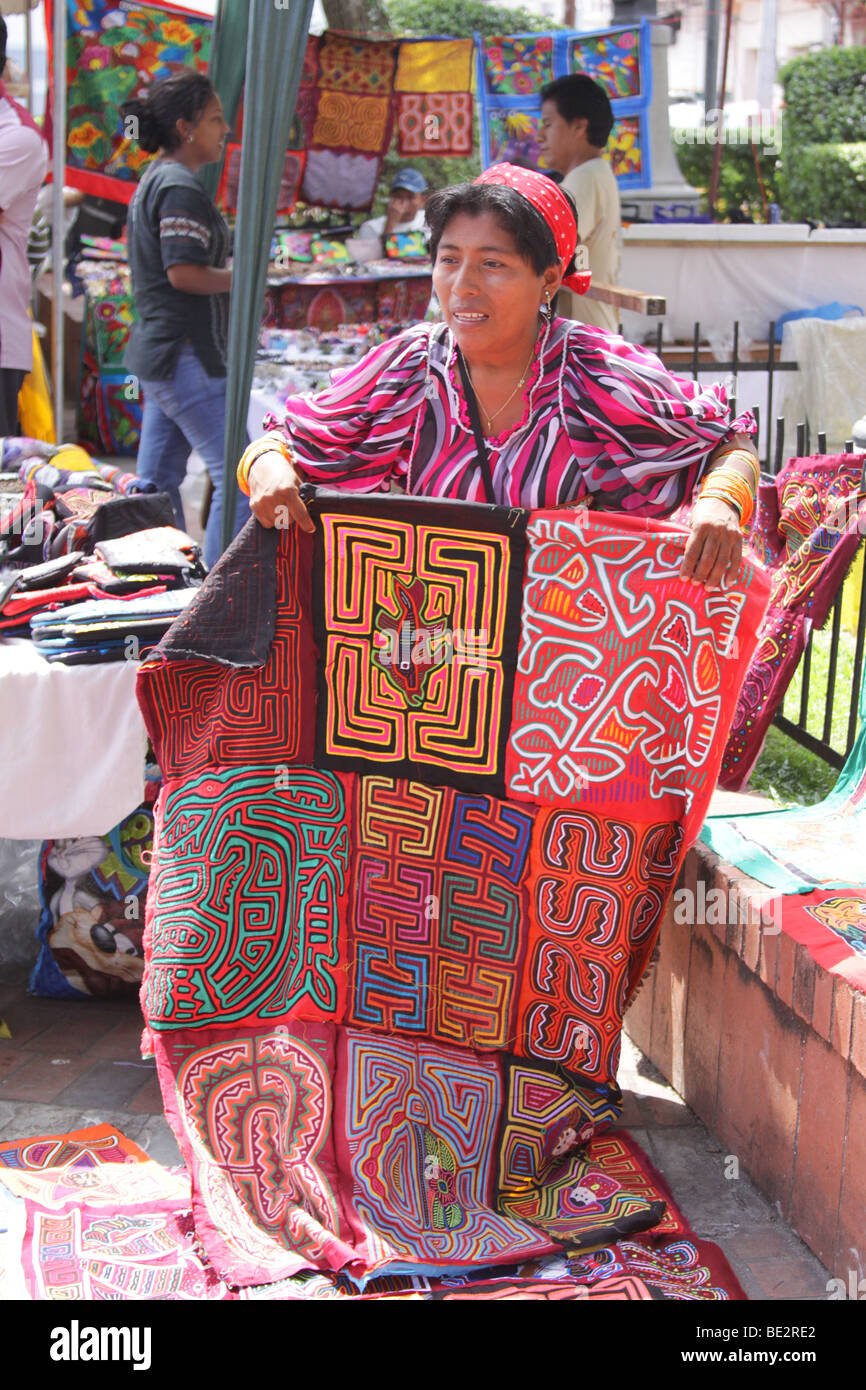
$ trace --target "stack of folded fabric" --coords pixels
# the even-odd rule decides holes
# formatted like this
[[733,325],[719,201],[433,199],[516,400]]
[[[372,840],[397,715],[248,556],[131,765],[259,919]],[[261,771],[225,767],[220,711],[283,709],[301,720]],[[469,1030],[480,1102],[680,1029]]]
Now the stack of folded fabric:
[[28,626],[37,615],[55,617],[58,609],[87,600],[127,598],[134,595],[157,596],[168,591],[196,587],[205,576],[199,547],[188,535],[174,527],[157,527],[99,542],[90,555],[76,550],[51,560],[19,569],[0,570],[0,635],[6,632],[27,636]]
[[72,445],[55,446],[22,437],[0,438],[0,560],[8,566],[22,567],[57,557],[79,548],[90,554],[96,541],[155,527],[173,525],[174,513],[167,495],[153,492],[151,485],[142,483],[135,475],[94,459],[82,448]]
[[187,600],[168,600],[165,595],[192,591],[206,576],[199,546],[174,524],[173,509],[168,495],[145,490],[134,475],[94,460],[81,447],[49,445],[24,438],[0,438],[0,635],[34,636],[47,659],[75,663],[113,660],[141,655],[156,643]]
[[67,664],[89,664],[141,658],[154,647],[193,597],[195,589],[185,588],[172,591],[152,592],[125,598],[99,599],[76,603],[52,612],[37,613],[31,619],[31,632],[37,651],[49,661]]
[[19,569],[0,570],[0,634],[20,628],[26,628],[33,614],[65,604],[73,603],[94,595],[86,583],[73,581],[73,571],[85,557],[79,551],[57,559]]
[[74,570],[72,579],[89,581],[97,585],[107,594],[124,594],[156,585],[171,589],[195,585],[205,577],[200,548],[186,533],[173,526],[160,526],[101,541],[94,546],[93,556]]

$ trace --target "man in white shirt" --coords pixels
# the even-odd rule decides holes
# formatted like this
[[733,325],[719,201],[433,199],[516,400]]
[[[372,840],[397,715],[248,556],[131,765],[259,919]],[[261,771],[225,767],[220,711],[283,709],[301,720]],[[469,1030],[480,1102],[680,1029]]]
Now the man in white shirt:
[[31,291],[31,273],[27,255],[27,245],[37,196],[47,170],[47,151],[40,132],[27,111],[11,99],[2,80],[6,65],[7,25],[0,14],[0,436],[16,434],[18,429],[17,399],[21,383],[32,366],[32,322],[28,313]]
[[[614,123],[610,101],[601,86],[585,74],[572,74],[557,79],[542,88],[540,148],[549,166],[563,176],[561,186],[573,199],[577,207],[579,240],[587,247],[593,282],[614,284],[618,282],[621,238],[621,213],[618,186],[609,162],[602,155]],[[615,333],[618,321],[614,307],[560,290],[557,307],[561,314]]]
[[428,186],[423,174],[411,167],[405,167],[395,175],[389,192],[386,213],[363,222],[357,234],[358,239],[378,243],[378,257],[385,255],[385,244],[390,236],[397,233],[425,230],[424,206]]

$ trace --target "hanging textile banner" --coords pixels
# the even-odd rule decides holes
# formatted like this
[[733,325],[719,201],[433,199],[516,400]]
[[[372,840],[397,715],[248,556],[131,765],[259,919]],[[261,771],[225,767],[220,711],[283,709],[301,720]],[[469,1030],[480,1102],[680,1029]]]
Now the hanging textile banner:
[[[216,201],[224,212],[234,216],[237,212],[242,145],[231,143],[226,146],[225,160]],[[289,150],[286,154],[276,210],[278,214],[287,214],[291,212],[296,201],[306,161],[306,151]]]
[[[375,41],[327,32],[321,36],[309,36],[278,211],[288,213],[299,195],[313,205],[361,211],[371,207],[396,122],[398,153],[403,157],[472,154],[473,114],[471,87],[473,40]],[[94,195],[129,203],[142,172],[151,159],[125,129],[121,109],[124,103],[175,71],[191,67],[207,72],[213,32],[213,20],[165,0],[141,4],[128,0],[61,0],[67,11],[67,183]],[[225,212],[235,211],[243,117],[241,102],[221,179],[219,201]],[[52,0],[46,0],[50,63]]]
[[538,138],[541,109],[540,88],[557,78],[572,73],[585,73],[601,84],[612,103],[615,124],[605,152],[621,188],[648,188],[651,184],[649,117],[652,89],[649,21],[642,20],[639,25],[587,34],[565,31],[484,38],[476,32],[476,65],[483,166],[505,161],[546,169]]
[[393,131],[394,109],[393,95],[398,46],[395,41],[375,41],[326,32],[316,48],[308,43],[297,110],[310,133],[306,166],[300,193],[304,200],[316,205],[361,211],[371,206],[381,172],[382,161],[390,144]]
[[470,155],[473,147],[473,111],[471,87],[473,43],[470,39],[406,40],[400,46],[395,83],[397,98],[397,152],[401,157]]
[[844,577],[859,546],[866,520],[866,508],[861,483],[864,461],[862,453],[790,458],[774,479],[760,485],[757,512],[749,539],[749,550],[772,574],[771,600],[759,634],[759,645],[742,687],[720,774],[720,786],[737,791],[746,786],[771,724],[782,704],[813,629],[822,629]]
[[[61,0],[67,11],[67,131],[66,182],[90,194],[129,203],[143,169],[151,159],[125,131],[121,108],[127,100],[142,94],[150,84],[186,67],[207,72],[213,25],[212,19],[166,2],[136,4],[129,0]],[[53,68],[51,11],[55,0],[45,0],[49,47],[49,73]]]

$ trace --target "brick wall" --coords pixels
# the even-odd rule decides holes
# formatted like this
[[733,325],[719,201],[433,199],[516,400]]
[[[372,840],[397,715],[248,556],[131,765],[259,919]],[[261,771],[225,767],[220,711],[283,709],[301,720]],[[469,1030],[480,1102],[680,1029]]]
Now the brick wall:
[[[729,911],[727,923],[678,925],[671,904],[662,926],[658,959],[626,1014],[626,1031],[701,1118],[836,1278],[866,1278],[866,996],[817,966],[806,949],[784,934],[767,933],[764,922],[749,922],[746,910]],[[699,897],[699,881],[733,895],[729,901],[740,904],[750,882],[700,844],[689,853],[679,883]]]

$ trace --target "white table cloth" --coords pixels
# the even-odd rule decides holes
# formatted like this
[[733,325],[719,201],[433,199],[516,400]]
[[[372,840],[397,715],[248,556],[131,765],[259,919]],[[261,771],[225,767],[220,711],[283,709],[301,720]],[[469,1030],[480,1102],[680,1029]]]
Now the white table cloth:
[[147,735],[134,693],[138,661],[74,666],[46,662],[27,639],[0,639],[0,837],[16,839],[49,839],[105,834],[141,803],[144,791],[144,765]]

